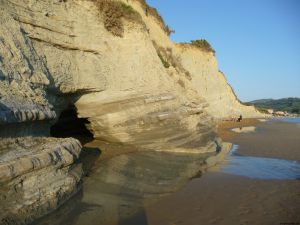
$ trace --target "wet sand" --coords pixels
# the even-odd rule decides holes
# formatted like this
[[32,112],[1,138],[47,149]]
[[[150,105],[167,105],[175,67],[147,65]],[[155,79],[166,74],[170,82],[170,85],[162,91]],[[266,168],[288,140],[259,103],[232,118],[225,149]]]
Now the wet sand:
[[[268,157],[300,161],[300,125],[298,124],[284,122],[271,120],[263,123],[254,119],[249,120],[245,120],[243,123],[227,122],[224,124],[219,125],[219,134],[222,139],[228,142],[231,142],[239,145],[239,154],[243,155],[264,157]],[[245,134],[242,133],[238,134],[231,131],[232,128],[237,127],[252,126],[257,126],[257,131],[253,133],[249,133]]]
[[[244,120],[240,123],[234,122],[226,122],[218,125],[219,136],[225,141],[235,144],[234,150],[226,157],[222,158],[222,163],[210,168],[203,175],[203,170],[207,167],[204,161],[208,156],[203,155],[153,152],[137,152],[130,146],[124,150],[123,146],[113,146],[115,151],[111,151],[111,146],[99,141],[90,142],[86,144],[81,157],[85,174],[82,190],[68,202],[51,214],[35,222],[36,225],[178,225],[198,225],[205,224],[228,225],[248,225],[300,224],[300,170],[300,165],[289,160],[285,163],[283,159],[300,161],[300,124],[295,124],[275,121],[269,122],[263,122],[256,120]],[[256,126],[255,132],[249,133],[234,133],[231,128]],[[276,177],[282,176],[280,179],[266,179],[272,175]]]
[[225,121],[219,123],[218,126],[218,134],[223,140],[227,141],[231,141],[239,135],[239,134],[236,133],[231,131],[231,129],[236,128],[251,126],[255,126],[262,123],[257,119],[243,119],[241,122]]
[[[161,200],[154,205],[145,208],[145,212],[147,219],[149,225],[188,225],[211,224],[225,225],[246,224],[268,225],[281,224],[300,224],[300,180],[271,180],[251,179],[246,177],[228,174],[223,173],[221,169],[220,171],[209,171],[199,178],[193,180],[178,192]],[[228,122],[219,125],[219,133],[223,140],[231,142],[239,145],[238,154],[249,156],[266,157],[300,161],[300,129],[299,124],[295,124],[277,121],[267,122],[260,122],[257,120],[244,120],[242,123]],[[229,130],[235,127],[246,126],[257,126],[257,131],[253,133],[244,133],[238,134]]]
[[200,179],[195,179],[175,195],[166,198],[146,210],[149,225],[175,225],[184,224],[188,225],[211,224],[227,224],[229,225],[242,224],[272,225],[287,222],[300,222],[300,217],[299,213],[300,205],[300,197],[299,193],[300,187],[299,181],[269,181],[249,179],[243,177],[213,172],[204,174]]

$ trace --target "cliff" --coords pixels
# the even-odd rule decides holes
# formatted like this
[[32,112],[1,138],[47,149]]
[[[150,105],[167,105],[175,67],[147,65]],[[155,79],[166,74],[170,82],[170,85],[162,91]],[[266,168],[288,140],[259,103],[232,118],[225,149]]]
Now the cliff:
[[0,133],[1,137],[0,158],[0,195],[1,201],[0,219],[5,224],[26,224],[56,208],[79,190],[82,176],[82,169],[79,160],[81,146],[78,141],[72,138],[53,138],[53,126],[58,123],[69,134],[78,129],[68,125],[84,121],[84,125],[98,142],[108,150],[114,146],[126,146],[140,151],[144,150],[201,153],[210,152],[215,153],[220,141],[216,140],[214,117],[228,117],[242,114],[246,116],[260,116],[254,109],[240,104],[224,78],[218,71],[214,56],[208,52],[175,44],[168,37],[169,30],[155,10],[140,0],[109,1],[95,0],[68,0],[42,1],[0,0]]
[[209,102],[209,106],[207,110],[210,114],[217,118],[237,117],[240,115],[250,118],[263,116],[252,106],[247,106],[241,103],[234,92],[232,88],[228,83],[225,76],[218,68],[217,61],[214,55],[214,53],[199,49],[199,47],[189,44],[184,43],[182,44],[177,44],[176,46],[181,55],[182,63],[189,71],[192,77],[192,85],[197,92],[202,96]]

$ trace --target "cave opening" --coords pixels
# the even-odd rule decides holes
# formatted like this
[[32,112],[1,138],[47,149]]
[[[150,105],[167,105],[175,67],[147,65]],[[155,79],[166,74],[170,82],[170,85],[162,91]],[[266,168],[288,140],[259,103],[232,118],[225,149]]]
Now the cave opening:
[[73,105],[69,105],[66,109],[62,111],[56,123],[51,126],[50,131],[50,136],[60,138],[65,138],[72,137],[80,141],[82,145],[82,149],[80,153],[79,160],[82,164],[82,167],[84,176],[89,176],[91,169],[95,165],[96,161],[101,155],[101,151],[99,147],[95,146],[86,146],[94,140],[93,135],[87,128],[86,126],[90,123],[87,118],[78,118],[76,107]]
[[93,140],[93,134],[87,129],[86,125],[90,123],[87,118],[78,118],[77,111],[74,105],[73,105],[71,106],[70,106],[66,109],[62,111],[57,121],[54,125],[51,126],[50,131],[51,136],[61,138],[73,137],[77,139],[83,144],[84,144]]

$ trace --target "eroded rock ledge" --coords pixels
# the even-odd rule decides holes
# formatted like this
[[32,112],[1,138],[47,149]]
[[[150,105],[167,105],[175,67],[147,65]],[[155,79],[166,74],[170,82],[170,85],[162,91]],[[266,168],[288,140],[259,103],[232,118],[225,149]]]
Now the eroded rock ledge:
[[1,224],[26,224],[56,208],[66,201],[67,199],[79,190],[82,173],[81,165],[76,162],[79,156],[81,149],[81,144],[77,140],[70,138],[66,139],[48,138],[37,138],[28,137],[24,138],[9,138],[4,140],[0,140],[1,145],[0,160],[0,218]]

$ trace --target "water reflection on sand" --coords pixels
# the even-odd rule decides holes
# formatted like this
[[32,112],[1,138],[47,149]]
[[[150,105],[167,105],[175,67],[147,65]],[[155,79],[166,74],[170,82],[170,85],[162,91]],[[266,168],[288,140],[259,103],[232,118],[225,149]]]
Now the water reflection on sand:
[[163,197],[168,195],[176,191],[191,179],[196,176],[201,176],[201,169],[205,159],[208,157],[208,154],[194,154],[151,152],[134,152],[136,153],[125,154],[103,160],[98,160],[94,166],[94,169],[84,181],[82,191],[53,213],[46,217],[39,220],[34,224],[69,225],[78,225],[103,224],[107,225],[124,224],[130,223],[130,217],[139,212],[138,224],[143,225],[147,225],[147,220],[143,211],[144,206],[148,205]]
[[246,156],[242,156],[237,153],[238,145],[234,145],[230,155],[227,159],[227,162],[222,169],[222,172],[258,179],[273,180],[295,180],[300,179],[300,163],[296,161],[287,160],[272,158],[258,157]]

